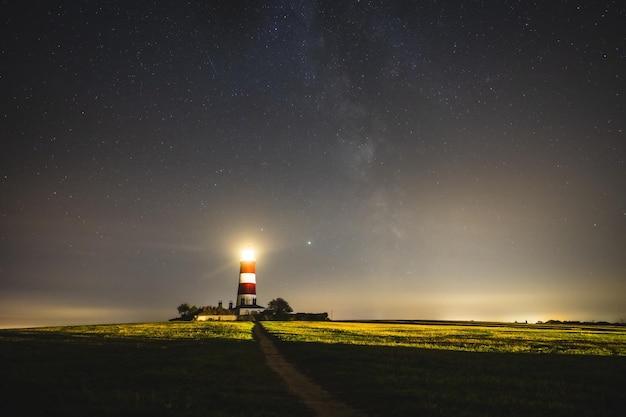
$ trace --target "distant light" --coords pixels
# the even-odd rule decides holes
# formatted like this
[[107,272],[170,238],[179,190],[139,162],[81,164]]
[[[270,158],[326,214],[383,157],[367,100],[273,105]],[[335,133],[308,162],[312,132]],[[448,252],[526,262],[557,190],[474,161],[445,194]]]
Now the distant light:
[[311,241],[307,241],[307,244],[310,245],[313,243]]
[[254,250],[250,249],[246,249],[242,251],[242,255],[241,260],[246,261],[251,261],[255,260],[255,255]]

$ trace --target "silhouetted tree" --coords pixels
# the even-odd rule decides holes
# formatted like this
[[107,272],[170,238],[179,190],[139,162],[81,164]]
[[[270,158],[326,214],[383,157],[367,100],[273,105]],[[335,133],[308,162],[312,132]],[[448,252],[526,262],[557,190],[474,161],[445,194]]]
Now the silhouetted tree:
[[283,299],[279,297],[273,300],[268,303],[268,310],[276,317],[283,317],[290,313],[294,311],[290,306],[288,302]]
[[184,303],[177,307],[178,313],[179,311],[180,316],[179,320],[188,321],[193,320],[195,315],[196,315],[202,311],[203,307],[199,308],[195,305],[191,306],[190,307],[188,303]]
[[177,307],[177,309],[181,317],[186,316],[190,309],[190,307],[188,303],[184,303]]

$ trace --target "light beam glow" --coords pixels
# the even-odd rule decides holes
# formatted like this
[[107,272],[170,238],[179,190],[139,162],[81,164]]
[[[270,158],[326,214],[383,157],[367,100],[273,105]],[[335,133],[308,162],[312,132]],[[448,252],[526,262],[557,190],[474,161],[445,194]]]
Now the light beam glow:
[[250,249],[246,249],[242,251],[241,261],[254,261],[255,259],[255,255],[254,250]]

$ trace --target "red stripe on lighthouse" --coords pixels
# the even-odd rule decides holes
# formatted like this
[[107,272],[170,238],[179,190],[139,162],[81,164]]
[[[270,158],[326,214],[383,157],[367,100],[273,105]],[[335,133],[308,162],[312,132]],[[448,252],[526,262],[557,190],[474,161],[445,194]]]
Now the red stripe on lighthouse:
[[239,283],[238,292],[238,294],[251,294],[255,295],[256,293],[256,284],[252,283]]

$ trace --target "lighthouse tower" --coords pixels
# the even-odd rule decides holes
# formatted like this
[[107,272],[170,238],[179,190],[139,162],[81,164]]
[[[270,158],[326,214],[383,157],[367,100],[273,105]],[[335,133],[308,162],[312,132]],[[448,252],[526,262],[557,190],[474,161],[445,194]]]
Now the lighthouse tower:
[[258,305],[256,299],[256,261],[254,251],[251,249],[247,249],[242,252],[242,256],[240,262],[240,269],[238,291],[236,301],[236,308],[239,315],[250,315],[258,313],[264,310],[264,308]]

